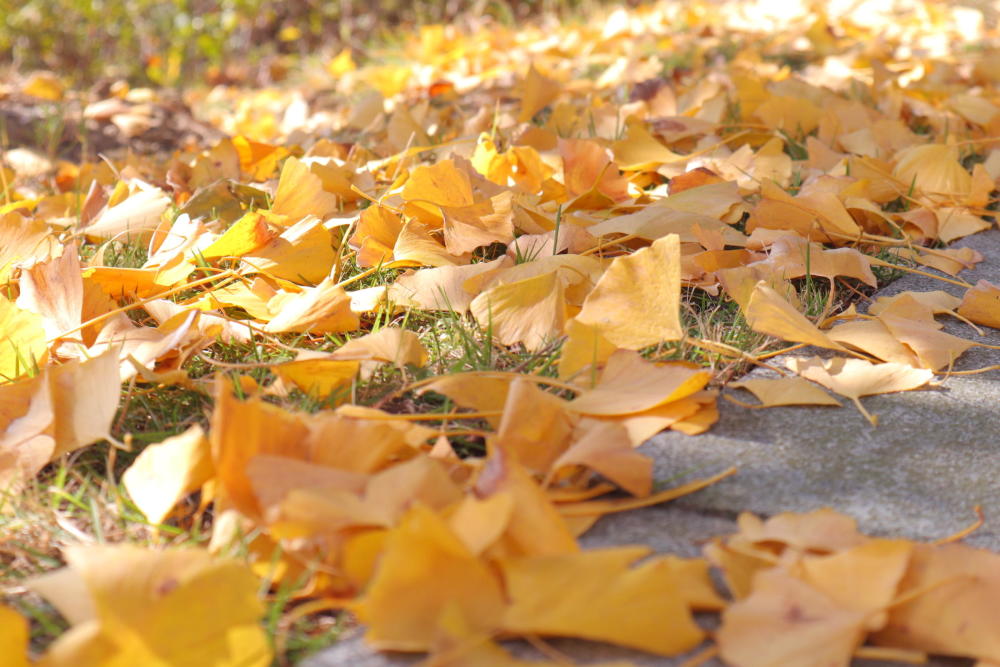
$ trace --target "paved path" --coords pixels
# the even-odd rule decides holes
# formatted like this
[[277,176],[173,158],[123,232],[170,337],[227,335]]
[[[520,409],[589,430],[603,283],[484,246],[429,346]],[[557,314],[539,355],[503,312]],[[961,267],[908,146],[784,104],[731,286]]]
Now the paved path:
[[[765,515],[829,506],[855,517],[864,533],[927,540],[948,536],[974,521],[973,506],[980,504],[987,518],[984,526],[965,541],[972,545],[1000,551],[1000,370],[982,374],[950,378],[939,388],[864,398],[862,403],[881,420],[876,429],[845,399],[843,408],[798,407],[749,410],[720,399],[720,421],[709,433],[692,438],[672,431],[654,437],[641,448],[655,460],[656,479],[671,479],[685,471],[697,470],[692,476],[705,476],[736,464],[739,474],[674,503],[606,517],[582,538],[585,547],[643,543],[661,551],[694,557],[707,539],[735,531],[735,517],[743,510]],[[306,662],[309,667],[333,666],[384,667],[416,663],[415,657],[371,655],[355,635]],[[616,659],[632,660],[637,665],[671,666],[682,662],[585,642],[565,641],[554,645],[582,663]],[[972,284],[983,278],[1000,285],[1000,231],[992,230],[956,243],[977,249],[987,258],[974,269],[959,276]],[[889,285],[880,295],[943,289],[961,297],[962,288],[911,274]],[[972,348],[955,364],[955,371],[1000,364],[1000,350]],[[1000,346],[1000,332],[988,329],[981,339],[968,326],[951,318],[939,318],[949,333]],[[525,647],[516,644],[511,647],[523,657],[538,657]],[[933,665],[968,665],[972,661],[936,660]],[[757,370],[752,376],[767,376],[770,371]],[[857,665],[891,664],[857,661]]]

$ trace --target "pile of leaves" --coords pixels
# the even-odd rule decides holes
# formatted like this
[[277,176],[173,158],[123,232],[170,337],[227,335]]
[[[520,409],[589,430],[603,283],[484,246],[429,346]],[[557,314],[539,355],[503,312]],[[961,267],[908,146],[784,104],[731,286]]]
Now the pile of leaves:
[[[842,18],[784,5],[779,16],[747,3],[695,3],[616,11],[590,23],[461,31],[429,26],[402,46],[358,63],[349,50],[300,71],[297,88],[188,90],[186,104],[225,138],[149,156],[131,152],[71,162],[21,146],[4,150],[0,235],[0,479],[6,489],[0,556],[19,577],[10,600],[33,617],[37,664],[269,664],[301,619],[351,611],[375,649],[430,652],[432,664],[520,664],[495,642],[503,638],[576,637],[676,656],[707,639],[691,612],[722,612],[711,654],[734,664],[847,664],[853,655],[914,660],[926,652],[1000,661],[993,610],[1000,602],[1000,557],[949,541],[938,546],[867,537],[835,511],[741,519],[739,533],[706,546],[706,559],[680,559],[636,546],[582,551],[576,539],[604,515],[672,500],[732,475],[729,469],[683,484],[658,482],[639,445],[666,428],[694,436],[712,428],[722,385],[752,392],[763,405],[839,405],[845,397],[876,427],[862,396],[918,389],[947,374],[985,326],[1000,327],[1000,286],[960,278],[983,257],[947,243],[990,227],[1000,163],[997,51],[974,11],[900,2],[888,16],[873,4]],[[128,143],[164,123],[163,93],[119,83],[82,107],[82,120]],[[963,298],[936,291],[876,299],[863,315],[855,308],[887,274],[921,272],[964,287]],[[105,440],[107,508],[83,505],[65,489],[89,486],[79,460]],[[36,72],[3,94],[50,105],[83,99],[50,74]],[[0,608],[0,651],[28,662],[29,621]],[[187,408],[160,433],[134,417],[158,399],[183,396]],[[59,539],[40,539],[26,502],[40,503],[63,530]],[[71,627],[41,651],[54,632],[33,609],[43,597]],[[749,365],[770,366],[781,378],[728,382]],[[944,333],[937,316],[957,317],[970,327],[967,339]],[[259,622],[263,598],[278,608],[271,641]],[[824,350],[770,365],[768,358],[806,346]],[[709,576],[710,564],[723,573],[731,598],[720,597]],[[119,539],[107,539],[102,511],[113,515]],[[982,38],[976,50],[954,51],[956,41]]]

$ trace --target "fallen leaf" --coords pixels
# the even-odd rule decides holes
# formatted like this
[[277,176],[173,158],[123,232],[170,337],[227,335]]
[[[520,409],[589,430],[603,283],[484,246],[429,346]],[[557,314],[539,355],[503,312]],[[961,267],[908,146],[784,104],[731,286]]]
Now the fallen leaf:
[[907,185],[929,194],[938,194],[957,197],[967,195],[971,187],[971,177],[958,161],[959,154],[957,147],[940,144],[927,144],[906,149],[897,154],[893,175]]
[[341,403],[348,398],[349,391],[360,370],[360,362],[352,360],[340,360],[332,358],[306,358],[271,365],[272,372],[285,383],[290,383],[306,394],[320,400],[328,400],[332,397],[337,397]]
[[568,406],[570,410],[589,415],[622,415],[642,412],[666,403],[684,398],[704,388],[710,378],[708,373],[685,363],[674,363],[656,364],[645,360],[637,353],[627,350],[620,350],[611,355],[595,387],[581,392]]
[[660,655],[676,655],[697,646],[705,635],[692,619],[680,589],[670,568],[659,567],[656,559],[629,567],[636,561],[652,553],[647,547],[620,547],[572,554],[503,560],[500,564],[506,589],[511,601],[503,616],[503,628],[509,632],[550,636],[564,636],[604,641],[648,651]]
[[[264,609],[257,597],[258,582],[246,567],[233,561],[215,560],[205,551],[195,549],[149,550],[131,546],[92,546],[67,548],[65,554],[69,567],[81,577],[93,602],[94,617],[76,624],[47,650],[39,665],[166,664],[195,661],[219,665],[268,665],[273,653],[259,622]],[[218,604],[208,607],[199,602],[208,594]],[[73,591],[49,592],[57,606],[59,597]]]
[[561,90],[560,83],[544,75],[532,64],[524,78],[520,83],[520,110],[518,118],[520,123],[530,121],[536,113],[557,99]]
[[512,457],[529,469],[539,473],[546,473],[568,447],[576,418],[569,411],[569,405],[566,401],[540,389],[532,382],[518,377],[510,383],[496,435],[496,447]]
[[250,272],[259,272],[273,278],[285,279],[298,284],[316,284],[327,278],[338,256],[333,246],[331,235],[324,227],[320,218],[313,216],[305,216],[262,245],[243,255],[243,266]]
[[656,240],[650,246],[627,256],[614,259],[586,299],[576,320],[592,327],[611,343],[622,348],[635,350],[665,341],[676,340],[682,336],[679,305],[680,297],[680,264],[679,239],[675,234]]
[[329,277],[314,287],[307,287],[298,293],[287,293],[275,296],[268,303],[268,309],[278,313],[262,328],[269,332],[287,332],[338,333],[356,330],[360,325],[360,320],[351,308],[351,297]]
[[792,357],[787,362],[787,366],[801,376],[819,383],[831,390],[852,400],[861,412],[873,425],[877,425],[877,417],[867,412],[860,403],[860,397],[877,394],[914,390],[926,385],[933,377],[933,371],[913,368],[890,362],[879,364],[875,364],[859,359],[836,358],[825,360],[815,357],[807,359]]
[[865,617],[863,612],[839,606],[835,601],[780,568],[756,573],[752,593],[724,610],[717,638],[721,657],[728,662],[747,666],[786,664],[808,666],[849,665],[855,649],[863,642]]
[[754,330],[792,342],[798,342],[835,350],[844,350],[841,346],[820,330],[777,292],[763,281],[759,281],[751,293],[745,309],[745,315],[748,323]]
[[491,334],[503,345],[523,344],[528,351],[538,351],[562,334],[566,318],[566,305],[561,282],[555,272],[539,275],[539,276],[492,287],[472,300],[469,307],[480,327]]
[[628,432],[624,426],[617,423],[586,419],[577,424],[577,431],[580,435],[551,465],[552,471],[557,471],[564,466],[580,465],[594,470],[635,496],[648,496],[652,488],[652,478],[653,464],[651,459],[634,451]]
[[6,606],[0,606],[0,650],[11,667],[28,667],[29,663],[28,656],[29,628],[28,621],[14,610]]
[[178,501],[198,489],[214,475],[208,441],[201,427],[196,425],[182,433],[146,447],[122,476],[122,480],[133,501],[151,524],[161,524]]
[[308,166],[293,156],[287,158],[283,164],[271,211],[278,215],[286,217],[291,223],[295,223],[310,215],[322,219],[337,211],[338,204],[336,196],[324,191],[321,179],[310,171]]
[[770,407],[794,405],[824,405],[841,406],[836,399],[803,378],[799,377],[775,378],[756,378],[730,383],[729,387],[747,389],[761,402],[759,407]]
[[28,373],[44,363],[47,353],[46,336],[42,317],[32,312],[20,308],[0,295],[0,331],[3,339],[0,343],[0,383],[12,381]]
[[976,323],[995,328],[1000,328],[1000,288],[985,280],[981,280],[973,287],[969,288],[963,296],[957,310],[958,314]]
[[427,508],[415,506],[387,536],[381,560],[363,597],[352,609],[367,627],[366,642],[377,648],[404,651],[422,651],[431,648],[443,616],[449,607],[455,606],[472,629],[486,631],[500,627],[505,604],[500,580],[488,565],[477,558],[449,528],[446,522]]
[[905,600],[890,609],[886,628],[874,636],[875,644],[922,650],[938,654],[963,656],[994,661],[1000,660],[1000,635],[996,631],[995,617],[992,611],[1000,598],[999,562],[996,554],[959,544],[936,546],[920,544],[914,547],[911,562],[900,584],[899,595]]

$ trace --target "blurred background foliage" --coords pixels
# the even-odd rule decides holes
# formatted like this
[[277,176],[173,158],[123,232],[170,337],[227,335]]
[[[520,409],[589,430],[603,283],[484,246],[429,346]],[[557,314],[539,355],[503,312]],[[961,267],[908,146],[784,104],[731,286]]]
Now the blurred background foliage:
[[21,72],[49,68],[77,85],[92,84],[101,80],[125,78],[134,84],[175,85],[192,83],[192,77],[214,83],[250,78],[269,67],[269,62],[286,54],[331,53],[347,46],[361,53],[372,44],[423,25],[486,18],[508,25],[535,15],[554,14],[564,19],[583,14],[601,0],[115,0],[0,0],[0,61]]

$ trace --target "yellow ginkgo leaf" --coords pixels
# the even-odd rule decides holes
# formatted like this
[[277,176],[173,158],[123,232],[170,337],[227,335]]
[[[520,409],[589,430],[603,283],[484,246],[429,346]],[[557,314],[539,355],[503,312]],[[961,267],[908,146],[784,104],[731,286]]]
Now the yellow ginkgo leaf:
[[306,440],[308,428],[301,415],[289,412],[255,397],[242,402],[233,396],[228,384],[220,380],[216,386],[216,401],[210,428],[210,447],[217,483],[217,493],[242,514],[253,518],[260,515],[260,504],[247,473],[248,462],[257,455],[281,456],[291,459],[308,460],[311,448]]
[[552,470],[556,471],[563,466],[580,465],[594,470],[635,496],[648,496],[652,488],[653,463],[651,459],[634,451],[627,429],[619,423],[590,419],[584,419],[578,423],[576,431],[577,438],[552,464]]
[[806,557],[801,561],[802,579],[844,608],[868,613],[865,628],[870,631],[882,629],[887,620],[887,613],[897,594],[899,585],[908,568],[914,544],[905,540],[873,539],[863,544],[831,555]]
[[385,326],[372,333],[350,340],[335,351],[332,357],[342,360],[374,360],[391,363],[401,368],[407,365],[421,367],[427,363],[427,352],[416,333],[399,327]]
[[[458,168],[453,160],[442,160],[432,165],[421,165],[412,170],[401,193],[403,200],[420,204],[420,209],[429,212],[432,220],[436,216],[440,221],[440,210],[435,208],[440,206],[459,208],[475,204],[470,177],[464,170]],[[430,221],[421,217],[422,222]],[[428,209],[427,204],[432,205]]]
[[810,242],[796,234],[781,235],[771,246],[771,251],[767,261],[756,264],[768,264],[783,279],[788,280],[805,276],[819,276],[832,280],[837,276],[845,276],[857,279],[873,287],[878,285],[866,256],[851,248],[825,249],[818,244]]
[[722,598],[716,590],[710,571],[710,563],[702,558],[683,558],[671,555],[667,555],[657,560],[658,565],[673,571],[682,596],[691,609],[699,611],[720,611],[727,605],[727,601]]
[[835,193],[821,189],[809,190],[803,189],[798,196],[792,197],[771,180],[764,180],[761,185],[761,198],[746,225],[746,232],[752,232],[758,228],[786,230],[794,231],[806,238],[825,241],[856,237],[862,231]]
[[792,169],[792,159],[785,151],[785,143],[780,137],[773,137],[757,150],[753,157],[750,167],[750,172],[755,180],[762,182],[771,182],[787,186],[790,180]]
[[284,230],[280,236],[272,238],[261,246],[243,256],[243,266],[250,272],[259,272],[270,277],[284,279],[299,284],[316,284],[328,276],[337,257],[333,244],[331,234],[317,217],[306,216]]
[[966,208],[960,207],[940,207],[935,212],[938,222],[938,238],[945,243],[949,243],[960,238],[989,229],[994,225]]
[[717,219],[699,212],[694,212],[682,209],[678,210],[668,205],[673,196],[654,204],[647,206],[636,212],[614,217],[586,228],[588,232],[596,237],[612,237],[617,234],[632,235],[646,240],[653,241],[671,234],[678,234],[681,243],[697,242],[698,237],[694,234],[696,225],[704,231],[720,234],[728,245],[745,245],[746,239],[744,235]]
[[326,64],[326,69],[332,76],[337,77],[342,76],[348,72],[353,71],[357,68],[352,56],[352,51],[349,47],[345,47],[333,58]]
[[608,341],[619,347],[634,350],[665,341],[680,339],[683,334],[680,319],[680,253],[678,235],[672,234],[655,241],[648,247],[626,256],[615,258],[584,302],[577,320],[596,329]]
[[[92,546],[67,548],[65,555],[70,568],[80,576],[93,603],[94,618],[75,625],[49,648],[39,664],[48,667],[71,664],[83,667],[110,665],[213,664],[221,667],[268,666],[273,653],[259,620],[265,609],[257,596],[258,580],[247,567],[234,561],[216,560],[206,551],[198,549],[151,550],[133,546]],[[74,588],[47,592],[58,607],[59,596],[76,594]],[[210,606],[203,604],[207,596],[216,602]]]
[[986,663],[1000,661],[1000,637],[997,633],[993,611],[1000,600],[1000,555],[961,544],[948,544],[937,546],[919,544],[914,546],[909,567],[900,584],[902,591],[926,591],[890,608],[886,628],[873,636],[876,644],[931,652],[941,654],[977,658]]
[[54,457],[70,452],[108,437],[119,400],[119,370],[117,353],[111,349],[83,362],[75,359],[61,365],[44,367],[38,376],[0,385],[0,480],[7,482],[35,474]]
[[34,313],[20,308],[0,295],[0,384],[11,381],[32,371],[44,363],[47,355],[46,337],[42,318]]
[[563,163],[564,177],[564,184],[570,196],[575,197],[568,209],[599,209],[609,207],[628,198],[628,182],[609,157],[607,149],[596,141],[585,139],[559,139],[558,144]]
[[465,283],[479,275],[498,271],[513,264],[509,257],[505,256],[492,261],[460,266],[442,266],[403,274],[389,287],[388,294],[391,301],[405,306],[434,311],[449,310],[459,313],[465,313],[478,292],[465,289]]
[[986,127],[1000,113],[1000,109],[988,99],[973,94],[956,94],[947,99],[947,105],[967,120]]
[[611,355],[597,385],[593,388],[581,392],[568,406],[571,410],[588,415],[623,415],[641,412],[669,402],[684,398],[702,389],[710,379],[709,373],[687,363],[673,363],[659,364],[647,361],[637,353],[630,350],[620,350]]
[[433,143],[424,128],[414,117],[406,106],[397,106],[390,115],[386,129],[386,141],[393,151],[401,152],[412,146],[427,146]]
[[360,369],[360,362],[353,360],[340,360],[328,357],[326,358],[302,358],[270,366],[271,370],[284,382],[291,383],[310,396],[323,400],[336,395],[342,400],[349,398],[349,390]]
[[685,398],[674,400],[640,412],[623,415],[612,415],[599,418],[620,423],[625,427],[633,446],[638,447],[654,435],[666,429],[675,427],[683,432],[696,431],[696,424],[704,420],[706,430],[717,418],[709,420],[713,408],[709,407],[715,403],[714,393],[710,399],[707,391],[699,391]]
[[927,319],[903,317],[887,309],[877,317],[892,335],[914,353],[919,362],[919,367],[938,370],[951,365],[975,343],[940,331],[941,325],[929,317]]
[[503,153],[498,153],[494,142],[484,133],[479,138],[476,149],[471,159],[473,167],[492,182],[506,186],[512,180],[520,190],[527,193],[538,193],[542,188],[542,183],[552,174],[553,169],[543,161],[537,150],[530,146],[513,146]]
[[[693,400],[699,408],[693,414],[687,415],[676,421],[671,421],[669,425],[671,430],[675,430],[690,436],[698,435],[707,431],[719,420],[719,413],[717,401],[718,391],[706,389],[693,394],[688,398],[678,402]],[[660,408],[654,408],[651,412],[661,409],[669,408],[672,404],[668,403]]]
[[865,612],[842,607],[829,597],[781,568],[756,573],[750,596],[736,602],[725,610],[717,637],[721,657],[728,663],[759,667],[781,664],[810,666],[831,665],[848,665],[852,654],[863,641],[866,616]]
[[503,192],[487,200],[471,205],[457,208],[451,207],[442,207],[445,245],[449,252],[456,255],[471,252],[477,248],[495,243],[509,244],[514,237],[512,201],[514,195],[510,192]]
[[224,257],[238,257],[249,254],[271,242],[277,236],[270,228],[261,214],[254,212],[249,212],[235,222],[218,238],[207,247],[200,251],[202,256],[207,259],[212,259]]
[[477,498],[473,495],[466,495],[448,518],[450,528],[473,554],[478,555],[495,543],[506,530],[514,508],[514,498],[509,492],[500,492],[482,499]]
[[53,431],[56,441],[53,456],[65,454],[108,437],[120,398],[119,364],[117,351],[112,349],[84,361],[72,360],[56,367],[47,368],[44,375],[51,387],[54,414]]
[[694,622],[671,569],[660,567],[656,559],[633,566],[634,562],[650,554],[648,547],[620,547],[579,553],[504,560],[500,565],[511,602],[504,614],[503,626],[508,632],[552,636],[564,636],[609,642],[662,655],[676,655],[697,646],[705,635]]
[[283,147],[253,141],[243,136],[237,136],[232,138],[232,143],[238,155],[240,168],[252,181],[260,182],[271,178],[277,167],[279,161],[289,155],[289,151]]
[[500,537],[487,551],[486,555],[495,558],[577,553],[581,550],[563,514],[530,473],[518,460],[516,453],[511,453],[500,446],[493,450],[475,481],[474,492],[476,497],[485,499],[497,494],[509,494],[513,500],[513,505],[507,525]]
[[366,268],[389,263],[393,258],[393,249],[403,227],[403,222],[399,215],[381,206],[370,206],[361,213],[354,233],[350,240],[351,246],[357,249],[357,263],[359,267]]
[[941,144],[925,144],[904,149],[896,155],[896,163],[892,173],[896,178],[920,192],[929,194],[948,195],[955,198],[961,198],[969,193],[971,186],[971,177],[968,171],[960,164],[958,147]]
[[440,267],[465,263],[462,259],[467,259],[468,255],[463,256],[451,254],[432,232],[428,226],[416,220],[409,220],[402,227],[393,247],[392,256],[392,261],[384,264],[387,268],[410,267],[417,266]]
[[958,314],[978,324],[1000,329],[1000,288],[985,280],[981,280],[973,287],[969,288],[963,296],[961,303],[958,308]]
[[[225,182],[227,179],[238,180],[240,176],[240,156],[232,140],[228,138],[223,138],[210,149],[197,158],[191,169],[190,185],[199,189],[214,184],[223,186],[215,191],[224,192],[231,197]],[[196,216],[192,212],[192,217]]]
[[43,259],[55,253],[61,244],[54,238],[48,235],[49,228],[40,221],[33,221],[15,212],[0,214],[0,284],[8,284],[16,264],[32,258]]
[[540,389],[532,382],[517,377],[510,385],[503,408],[503,414],[497,430],[496,447],[515,458],[521,464],[530,470],[540,473],[548,472],[554,461],[562,454],[569,444],[576,416],[567,411],[568,405],[566,401]]
[[770,127],[781,130],[792,136],[804,136],[812,132],[818,126],[823,111],[809,100],[799,97],[776,95],[768,95],[765,101],[753,113]]
[[[434,379],[434,381],[421,388],[420,392],[432,391],[445,395],[458,406],[479,411],[502,411],[507,398],[513,379],[509,377],[495,377],[486,372],[469,372],[445,375]],[[496,426],[500,417],[489,417],[488,420]]]
[[351,308],[351,297],[331,279],[327,278],[315,287],[308,287],[298,294],[283,293],[274,297],[268,302],[268,309],[278,314],[263,327],[270,332],[287,332],[340,333],[357,329],[360,325],[360,320]]
[[[311,446],[311,460],[326,466],[361,473],[371,473],[408,458],[408,454],[416,454],[416,448],[434,435],[434,431],[417,425],[375,418],[351,417],[338,413],[331,414],[323,412],[315,416],[309,423],[309,442]],[[334,447],[324,445],[332,442],[339,443]]]
[[534,277],[495,286],[476,297],[470,304],[470,309],[476,320],[483,329],[491,332],[498,341],[505,345],[523,344],[528,351],[537,351],[562,335],[566,317],[566,306],[562,283],[554,271]]
[[651,134],[646,128],[644,123],[631,119],[627,124],[627,134],[623,139],[614,143],[613,148],[616,161],[622,170],[629,171],[635,171],[654,170],[661,165],[680,161],[686,159],[682,156],[678,155],[669,149]]
[[741,513],[738,518],[739,533],[731,542],[736,540],[764,548],[780,547],[779,552],[786,550],[824,554],[838,552],[866,543],[869,539],[858,531],[857,522],[852,518],[829,508],[823,508],[803,513],[786,512],[765,519],[761,519],[749,513]]
[[0,606],[0,655],[4,656],[5,664],[11,667],[29,667],[28,657],[29,625],[26,619],[11,608],[6,606]]
[[83,269],[81,274],[85,281],[96,285],[107,295],[112,298],[123,298],[127,297],[144,298],[156,295],[167,290],[169,286],[162,285],[156,281],[158,271],[154,269],[128,268],[98,266]]
[[835,358],[824,360],[817,357],[808,358],[792,357],[787,362],[788,367],[803,377],[816,382],[839,394],[851,399],[862,413],[873,425],[877,425],[877,417],[868,413],[860,403],[860,397],[877,394],[914,390],[926,385],[933,377],[933,371],[914,368],[891,362],[876,364],[860,359]]
[[57,102],[62,99],[65,92],[65,86],[55,73],[48,71],[38,71],[31,74],[24,82],[21,87],[21,92],[26,95],[49,101]]
[[580,322],[576,317],[566,323],[565,329],[567,338],[562,347],[558,368],[560,379],[572,378],[579,382],[587,378],[580,373],[586,373],[596,378],[599,366],[605,362],[617,348],[614,344],[609,341],[593,326]]
[[817,346],[837,350],[844,350],[841,346],[826,335],[764,281],[759,281],[751,294],[745,310],[747,322],[754,330],[792,342],[806,343]]
[[910,298],[921,304],[934,314],[946,314],[950,313],[959,306],[962,300],[943,291],[937,290],[922,292],[905,291],[893,296],[878,297],[868,308],[868,314],[877,315],[897,301],[903,299]]
[[366,641],[375,648],[408,651],[428,650],[435,638],[442,616],[449,607],[455,606],[473,629],[489,631],[499,627],[504,605],[501,581],[485,562],[479,560],[449,528],[446,522],[427,508],[419,505],[412,508],[398,526],[388,534],[380,561],[365,596],[353,608],[367,628]]
[[529,122],[536,113],[557,99],[561,91],[561,83],[543,75],[532,64],[525,77],[521,82],[519,87],[521,102],[518,122]]
[[170,197],[159,188],[142,183],[130,191],[127,187],[122,190],[124,197],[120,202],[114,203],[114,198],[83,230],[88,238],[103,240],[112,238],[116,240],[135,239],[148,239],[152,233],[160,224],[162,215],[171,203]]
[[182,433],[145,448],[123,475],[122,480],[133,501],[151,523],[158,524],[165,519],[178,501],[199,488],[212,477],[214,471],[209,450],[209,444],[202,428],[196,424]]
[[293,224],[308,216],[313,216],[322,219],[330,215],[338,210],[337,196],[324,191],[322,180],[310,171],[309,167],[294,157],[289,157],[283,165],[271,211],[277,215],[284,216]]
[[474,292],[483,291],[499,284],[507,284],[554,272],[567,291],[567,301],[579,305],[604,271],[604,267],[600,261],[591,256],[572,254],[554,254],[541,257],[493,272],[484,272],[464,282],[464,289]]
[[756,378],[730,383],[729,387],[746,389],[752,393],[761,401],[760,405],[755,407],[769,407],[793,405],[824,405],[841,406],[837,400],[815,385],[800,377],[770,378]]

